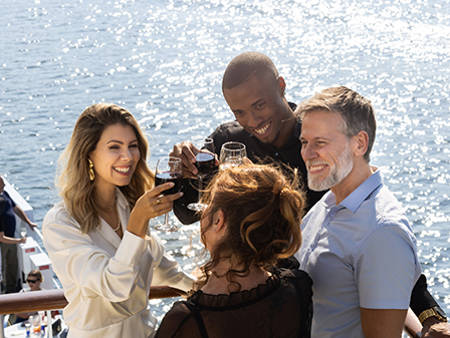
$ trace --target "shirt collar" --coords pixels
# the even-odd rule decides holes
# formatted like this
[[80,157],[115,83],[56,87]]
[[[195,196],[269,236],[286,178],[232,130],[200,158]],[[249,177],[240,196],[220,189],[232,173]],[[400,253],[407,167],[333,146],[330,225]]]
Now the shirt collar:
[[367,197],[380,186],[382,185],[382,180],[381,175],[379,169],[370,176],[361,184],[349,195],[339,204],[355,213],[360,206]]

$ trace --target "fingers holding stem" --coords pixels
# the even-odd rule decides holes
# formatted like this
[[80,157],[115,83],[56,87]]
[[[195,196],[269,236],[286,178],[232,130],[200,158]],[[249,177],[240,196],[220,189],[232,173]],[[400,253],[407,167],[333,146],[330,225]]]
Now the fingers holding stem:
[[173,194],[164,195],[163,192],[174,187],[174,182],[168,182],[163,184],[159,185],[143,194],[137,201],[131,212],[129,222],[127,228],[128,231],[140,237],[144,238],[147,230],[149,220],[167,213],[173,208],[173,201],[181,197],[184,193],[180,192]]

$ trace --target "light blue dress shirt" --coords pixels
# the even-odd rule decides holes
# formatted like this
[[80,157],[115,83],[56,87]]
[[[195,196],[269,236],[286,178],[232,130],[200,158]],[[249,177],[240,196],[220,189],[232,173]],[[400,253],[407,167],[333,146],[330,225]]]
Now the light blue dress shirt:
[[421,272],[416,250],[416,239],[399,203],[390,191],[383,185],[380,173],[376,171],[337,206],[334,194],[329,190],[304,218],[302,225],[303,243],[296,256],[300,263],[300,269],[307,271],[313,280],[313,301],[314,311],[313,316],[312,337],[319,338],[329,337],[338,338],[364,337],[362,331],[360,320],[360,307],[374,309],[405,309],[409,307],[411,292]]

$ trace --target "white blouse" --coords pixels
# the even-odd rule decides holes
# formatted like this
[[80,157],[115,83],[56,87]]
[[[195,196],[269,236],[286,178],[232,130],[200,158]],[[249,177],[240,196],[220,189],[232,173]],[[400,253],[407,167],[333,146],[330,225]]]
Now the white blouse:
[[151,315],[148,304],[148,297],[151,284],[158,285],[168,285],[186,291],[192,288],[193,279],[181,271],[176,261],[164,255],[164,249],[158,238],[152,234],[143,239],[126,231],[130,210],[127,200],[117,188],[117,208],[124,235],[122,240],[103,219],[97,229],[87,234],[81,232],[79,223],[68,213],[62,201],[57,204],[46,214],[43,223],[43,231],[44,243],[53,265],[54,270],[63,286],[68,303],[63,312],[64,319],[69,328],[68,337],[125,337],[152,337],[156,321]]

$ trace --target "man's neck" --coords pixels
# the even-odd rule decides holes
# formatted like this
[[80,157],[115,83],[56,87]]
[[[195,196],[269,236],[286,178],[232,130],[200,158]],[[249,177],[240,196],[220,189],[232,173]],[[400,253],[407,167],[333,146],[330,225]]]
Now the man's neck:
[[337,206],[340,203],[348,196],[357,188],[368,178],[372,175],[374,171],[368,163],[362,160],[357,163],[355,163],[351,172],[340,182],[331,188],[331,190],[335,196]]
[[279,134],[275,140],[272,144],[274,147],[278,148],[282,148],[288,141],[292,136],[294,128],[296,124],[296,119],[294,114],[287,101],[286,100],[286,105],[285,110],[283,114],[285,117],[282,122],[282,125],[280,129]]

